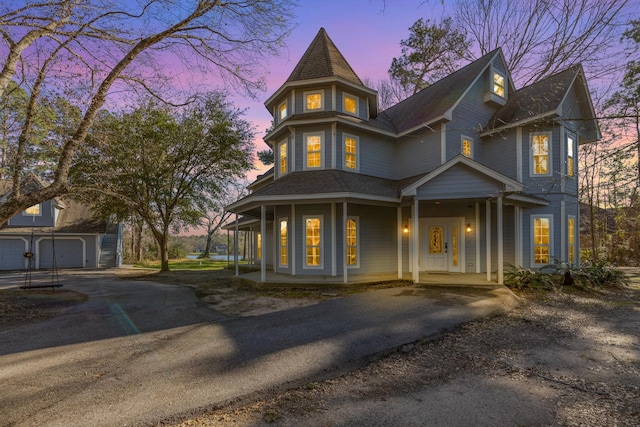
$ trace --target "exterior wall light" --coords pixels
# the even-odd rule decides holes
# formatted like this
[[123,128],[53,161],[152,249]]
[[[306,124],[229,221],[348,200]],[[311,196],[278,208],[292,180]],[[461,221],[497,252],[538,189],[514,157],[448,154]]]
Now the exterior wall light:
[[408,225],[406,224],[404,224],[402,230],[403,234],[408,234],[409,230]]
[[466,231],[467,233],[471,233],[472,229],[471,224],[469,223],[467,223],[466,227]]

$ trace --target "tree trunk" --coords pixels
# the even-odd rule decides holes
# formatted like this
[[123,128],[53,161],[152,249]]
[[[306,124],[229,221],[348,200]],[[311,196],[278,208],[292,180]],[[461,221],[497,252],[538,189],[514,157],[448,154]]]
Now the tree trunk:
[[210,256],[212,239],[214,232],[212,231],[207,231],[207,235],[206,244],[204,251],[201,257],[204,258],[209,258]]
[[166,272],[170,271],[169,265],[168,244],[168,232],[165,232],[158,240],[161,262],[161,267],[160,272]]

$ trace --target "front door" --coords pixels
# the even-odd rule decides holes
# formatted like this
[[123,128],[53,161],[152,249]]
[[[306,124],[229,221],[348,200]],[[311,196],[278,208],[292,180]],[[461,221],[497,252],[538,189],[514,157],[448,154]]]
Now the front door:
[[461,225],[463,221],[459,218],[430,218],[421,220],[421,262],[420,269],[424,271],[461,272],[461,247],[462,243],[461,238]]

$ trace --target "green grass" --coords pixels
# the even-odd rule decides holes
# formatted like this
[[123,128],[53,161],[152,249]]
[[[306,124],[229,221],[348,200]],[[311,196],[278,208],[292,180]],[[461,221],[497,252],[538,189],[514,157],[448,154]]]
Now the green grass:
[[[227,267],[227,261],[216,261],[204,259],[180,259],[178,260],[169,260],[169,268],[174,271],[181,270],[199,271],[202,270],[220,270]],[[139,267],[160,269],[161,264],[160,261],[149,261],[133,265]]]

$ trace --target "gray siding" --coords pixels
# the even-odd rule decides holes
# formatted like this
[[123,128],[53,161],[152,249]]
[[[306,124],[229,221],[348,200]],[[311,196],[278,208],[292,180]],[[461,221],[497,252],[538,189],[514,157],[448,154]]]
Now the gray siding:
[[418,197],[441,198],[446,199],[470,197],[471,198],[480,196],[485,197],[497,194],[502,190],[503,186],[502,184],[463,165],[457,165],[438,176],[419,188],[417,192]]
[[441,164],[441,139],[440,126],[435,126],[435,131],[426,131],[423,134],[406,136],[396,143],[396,164],[394,165],[396,170],[396,179],[402,179],[430,172]]
[[344,169],[344,161],[343,157],[344,153],[344,140],[343,138],[345,133],[358,136],[359,140],[360,170],[361,174],[386,178],[391,179],[395,178],[394,163],[389,159],[393,159],[394,153],[394,144],[379,136],[368,134],[358,134],[358,132],[352,132],[351,129],[342,128],[338,131],[337,158],[337,169]]
[[8,223],[9,226],[43,227],[49,227],[54,226],[54,209],[52,200],[48,200],[41,203],[40,210],[40,215],[35,216],[31,215],[25,215],[21,212],[11,218]]
[[[321,132],[324,136],[324,145],[323,149],[324,161],[324,169],[331,169],[333,152],[332,151],[332,130],[330,125],[323,125],[319,126],[315,126],[297,127],[295,135],[295,156],[294,161],[295,167],[295,171],[303,171],[305,166],[305,157],[304,159],[305,148],[304,133],[310,133]],[[338,145],[338,141],[336,141],[336,146]]]
[[[475,158],[477,161],[513,179],[517,179],[517,167],[516,158],[518,154],[516,140],[517,132],[515,128],[509,130],[504,133],[499,134],[483,139],[481,155]],[[528,145],[528,136],[523,135],[523,146]]]

